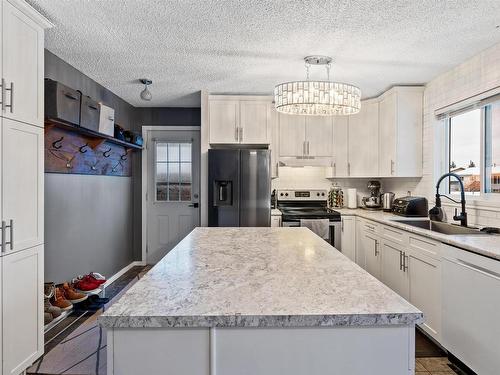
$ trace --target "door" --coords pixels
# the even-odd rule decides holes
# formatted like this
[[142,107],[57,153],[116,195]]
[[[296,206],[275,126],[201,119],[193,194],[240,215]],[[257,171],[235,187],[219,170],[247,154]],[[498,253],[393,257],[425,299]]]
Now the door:
[[7,1],[2,1],[3,5],[2,24],[2,67],[7,91],[3,99],[5,103],[1,112],[2,116],[39,126],[43,126],[43,58],[44,52],[43,48],[44,36],[43,29]]
[[305,153],[305,116],[297,115],[288,115],[279,113],[279,151],[281,157],[303,157]]
[[213,144],[239,144],[239,101],[235,100],[209,100],[209,141]]
[[366,272],[367,270],[370,274],[380,280],[381,274],[381,267],[379,246],[379,242],[377,238],[373,234],[365,232],[363,237],[364,245]]
[[7,245],[6,249],[2,249],[4,254],[29,248],[43,243],[44,233],[43,229],[44,181],[43,139],[44,135],[43,128],[3,118],[1,147],[2,165],[2,219],[9,226],[12,220],[12,227],[5,230],[6,242],[13,242]]
[[358,177],[370,177],[378,175],[378,102],[366,101],[362,103],[361,111],[355,115],[349,116],[349,134],[348,138],[349,146],[349,176]]
[[239,142],[243,144],[270,144],[269,134],[270,136],[271,106],[270,102],[260,101],[244,100],[240,102],[240,127]]
[[305,126],[306,148],[307,156],[314,157],[332,157],[333,129],[333,121],[331,116],[306,116],[306,128]]
[[381,247],[382,257],[381,261],[382,267],[381,273],[382,275],[382,282],[385,284],[402,297],[406,299],[408,298],[408,278],[403,265],[403,259],[404,253],[402,248],[396,244],[386,240],[381,240]]
[[271,198],[270,161],[270,150],[240,150],[240,217],[239,221],[241,227],[270,227]]
[[409,301],[418,308],[425,313],[425,321],[422,325],[427,332],[436,339],[440,341],[441,327],[441,269],[440,264],[441,262],[412,249],[408,256],[409,296]]
[[43,270],[44,265],[43,252],[43,245],[7,255],[2,258],[2,299],[3,353],[3,374],[19,374],[43,353]]
[[199,203],[200,153],[200,130],[150,130],[147,134],[147,155],[148,159],[147,172],[147,262],[151,264],[156,263],[172,249],[183,238],[195,227],[199,225],[200,220]]
[[348,160],[349,156],[348,149],[348,116],[337,116],[333,118],[333,151],[334,161],[332,166],[333,168],[333,177],[348,177]]
[[382,177],[393,176],[395,172],[396,152],[396,94],[393,92],[384,97],[384,98],[379,105],[379,175]]

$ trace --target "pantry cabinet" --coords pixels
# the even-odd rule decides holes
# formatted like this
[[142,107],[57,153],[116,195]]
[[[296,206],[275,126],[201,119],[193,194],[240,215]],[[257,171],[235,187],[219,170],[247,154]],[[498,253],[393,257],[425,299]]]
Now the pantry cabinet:
[[43,276],[44,272],[43,245],[13,253],[2,257],[1,293],[2,301],[1,305],[3,348],[2,352],[3,362],[3,375],[9,375],[20,374],[44,353],[43,326]]
[[213,95],[209,97],[208,111],[209,113],[209,142],[212,144],[270,144],[271,112],[271,108],[272,104],[270,99],[266,97],[225,96]]
[[35,14],[33,10],[23,1],[13,0],[2,0],[2,34],[1,73],[3,89],[1,115],[11,119],[43,127],[44,53],[44,28],[48,23]]
[[0,122],[0,214],[3,225],[0,231],[0,319],[0,349],[1,375],[15,375],[23,373],[33,362],[43,354],[44,347],[43,294],[44,272],[44,204],[44,148],[43,61],[44,29],[50,27],[50,23],[24,1],[18,0],[0,0],[1,19],[0,70],[2,80]]
[[379,108],[379,173],[379,177],[418,177],[422,175],[422,132],[423,110],[423,87],[395,87],[383,94],[380,99]]
[[353,261],[356,261],[356,216],[341,216],[341,252],[346,256]]
[[1,133],[1,199],[1,217],[8,227],[4,231],[5,241],[9,243],[2,251],[2,255],[26,249],[42,244],[44,239],[44,217],[43,213],[44,203],[44,169],[43,128],[4,118],[2,122]]

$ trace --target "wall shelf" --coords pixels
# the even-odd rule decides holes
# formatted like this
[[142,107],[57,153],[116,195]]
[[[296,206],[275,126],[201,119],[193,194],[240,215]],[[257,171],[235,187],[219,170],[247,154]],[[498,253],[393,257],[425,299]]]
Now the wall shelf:
[[104,142],[108,142],[125,147],[128,150],[142,150],[142,146],[120,140],[111,136],[93,131],[85,128],[61,121],[56,119],[47,118],[45,121],[45,129],[48,130],[53,127],[69,130],[84,136],[95,139],[92,145],[88,145],[94,148]]

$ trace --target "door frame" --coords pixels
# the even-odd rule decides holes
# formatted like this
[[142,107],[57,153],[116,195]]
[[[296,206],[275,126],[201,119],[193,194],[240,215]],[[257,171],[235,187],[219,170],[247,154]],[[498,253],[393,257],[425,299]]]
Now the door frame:
[[[158,126],[144,125],[142,128],[142,135],[144,143],[141,153],[142,158],[141,165],[141,254],[142,262],[147,262],[147,202],[146,198],[148,189],[148,162],[149,164],[148,155],[148,132],[153,130],[164,131],[198,131],[201,133],[201,126]],[[199,211],[200,219],[201,221],[201,213],[202,197],[200,193]],[[201,163],[199,172],[200,176],[200,192],[201,190]],[[201,135],[200,136],[200,144],[201,142]]]

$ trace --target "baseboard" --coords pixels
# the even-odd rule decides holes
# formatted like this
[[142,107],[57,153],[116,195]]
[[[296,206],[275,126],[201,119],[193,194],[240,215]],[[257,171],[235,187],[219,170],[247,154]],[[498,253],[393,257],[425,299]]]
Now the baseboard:
[[128,271],[133,267],[138,266],[145,266],[147,262],[139,261],[134,261],[129,264],[107,279],[106,283],[102,286],[105,288],[111,284]]

